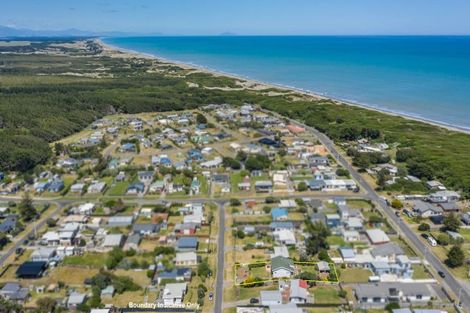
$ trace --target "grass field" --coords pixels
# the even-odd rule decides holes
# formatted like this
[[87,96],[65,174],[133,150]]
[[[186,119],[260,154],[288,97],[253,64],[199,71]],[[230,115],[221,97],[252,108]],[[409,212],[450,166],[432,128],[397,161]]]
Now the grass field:
[[358,268],[348,268],[346,269],[342,269],[341,272],[340,281],[346,283],[364,283],[368,282],[368,278],[373,274],[370,270],[366,269]]
[[107,254],[103,253],[85,253],[84,255],[80,255],[70,256],[65,257],[62,264],[65,266],[70,265],[87,266],[97,268],[101,268],[105,266],[106,262]]
[[341,304],[342,300],[338,295],[338,289],[334,287],[324,286],[320,286],[322,287],[314,287],[309,289],[310,292],[314,294],[315,303]]

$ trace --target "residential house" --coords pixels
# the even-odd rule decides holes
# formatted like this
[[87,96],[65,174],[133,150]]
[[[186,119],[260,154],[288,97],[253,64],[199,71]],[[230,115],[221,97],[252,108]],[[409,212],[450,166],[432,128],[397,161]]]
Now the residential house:
[[131,195],[143,194],[145,191],[145,187],[144,183],[140,182],[136,182],[131,184],[127,187],[126,194]]
[[113,216],[108,219],[107,227],[125,227],[129,226],[133,223],[134,217],[132,216]]
[[155,284],[161,284],[163,280],[176,281],[188,281],[191,279],[192,271],[190,268],[177,268],[170,271],[169,270],[165,270],[160,272],[156,271],[152,281]]
[[289,252],[287,246],[276,246],[272,249],[274,249],[274,253],[271,256],[271,258],[278,257],[276,256],[281,256],[285,258],[289,258]]
[[401,255],[405,255],[405,254],[402,248],[397,244],[393,242],[389,242],[384,244],[375,246],[370,252],[372,256],[373,256],[375,260],[380,260],[388,262],[395,262],[397,257]]
[[52,247],[40,247],[34,251],[33,252],[30,257],[30,260],[34,262],[43,261],[49,263],[56,255],[56,248]]
[[165,189],[165,182],[162,180],[158,180],[156,181],[150,185],[149,190],[149,192],[154,193],[160,193],[164,191]]
[[198,238],[196,237],[182,237],[177,240],[176,250],[179,251],[183,252],[186,251],[196,251],[198,247]]
[[281,281],[279,284],[279,288],[285,297],[288,298],[289,302],[299,304],[308,302],[313,303],[313,297],[309,295],[308,287],[309,289],[308,283],[304,280],[298,279],[294,279],[290,281]]
[[283,245],[295,245],[296,243],[295,235],[293,231],[292,230],[282,229],[283,230],[274,231],[273,234],[275,240],[279,243]]
[[268,313],[305,313],[303,309],[296,306],[298,305],[294,303],[288,303],[286,304],[273,305],[269,306]]
[[419,200],[414,202],[413,208],[413,212],[414,212],[419,216],[423,218],[425,218],[437,215],[442,215],[443,211],[441,207]]
[[386,233],[383,230],[379,229],[368,229],[367,231],[366,229],[366,234],[372,244],[376,245],[385,243],[390,242],[390,240]]
[[42,237],[41,241],[47,245],[50,246],[55,246],[59,245],[60,241],[59,233],[55,231],[47,231]]
[[41,261],[27,261],[20,265],[16,271],[16,276],[17,278],[28,279],[36,279],[42,277],[47,268],[47,262]]
[[287,209],[283,208],[274,208],[271,210],[271,214],[273,221],[284,221],[288,219],[288,213]]
[[175,265],[178,266],[196,266],[198,262],[196,253],[192,251],[188,252],[177,252],[176,254],[175,261]]
[[102,245],[103,248],[108,248],[121,247],[122,244],[124,240],[124,236],[121,234],[110,234],[106,235]]
[[286,278],[290,277],[294,274],[295,270],[294,264],[292,260],[290,258],[286,258],[281,256],[277,256],[271,259],[271,269],[272,277],[275,278]]
[[92,194],[101,193],[103,192],[106,187],[106,183],[105,182],[93,181],[88,187],[87,192]]
[[293,231],[295,228],[293,222],[287,221],[276,221],[270,223],[270,230],[273,231],[277,231],[286,230]]
[[326,214],[326,225],[330,228],[336,228],[340,226],[341,226],[341,219],[339,215],[340,214]]
[[441,190],[443,191],[438,191],[427,196],[428,201],[432,202],[433,203],[437,203],[454,202],[459,200],[460,196],[457,192],[453,191],[445,190]]
[[83,293],[83,294],[75,292],[72,292],[69,296],[67,300],[67,308],[72,309],[73,309],[82,304],[85,303],[87,296],[87,295]]
[[124,244],[123,249],[125,251],[132,250],[130,249],[137,251],[139,250],[139,245],[141,241],[141,236],[139,233],[135,233],[133,234],[128,236]]
[[182,304],[183,302],[184,295],[186,294],[187,290],[187,283],[168,283],[170,284],[166,284],[163,290],[163,293],[161,297],[162,300],[164,305],[169,305]]
[[70,191],[70,192],[75,193],[82,193],[85,187],[85,184],[83,183],[76,183],[72,185],[71,184]]
[[63,180],[59,179],[54,179],[54,180],[50,182],[49,186],[47,188],[48,191],[53,193],[57,193],[61,191],[64,187],[65,186]]
[[120,152],[125,153],[135,153],[137,151],[136,146],[134,143],[123,143],[120,148]]
[[328,262],[323,261],[319,261],[317,264],[317,269],[318,273],[323,274],[329,274],[331,270],[329,265]]
[[18,217],[15,215],[9,215],[5,217],[5,218],[0,224],[0,233],[7,234],[8,234],[15,230],[16,228]]
[[110,285],[107,286],[107,287],[101,290],[101,298],[104,299],[112,299],[114,295],[115,291],[115,290],[114,286]]
[[268,306],[273,305],[282,304],[282,295],[280,291],[278,290],[264,290],[260,291],[260,304],[264,306]]
[[373,308],[383,308],[389,303],[393,302],[404,303],[409,303],[417,305],[424,304],[431,300],[432,295],[427,284],[419,283],[378,283],[372,284],[368,284],[357,284],[354,289],[355,295],[359,305],[364,309]]
[[150,171],[139,171],[137,175],[138,175],[138,179],[143,183],[149,183],[153,180],[154,174],[154,172]]
[[273,187],[273,183],[270,181],[256,181],[255,184],[255,191],[259,193],[264,192],[268,192],[268,193],[272,192]]
[[150,235],[155,233],[159,231],[160,229],[159,225],[157,224],[152,224],[146,223],[148,224],[139,223],[141,224],[134,224],[133,226],[133,230],[132,230],[134,234],[139,234],[143,236],[146,235]]
[[75,210],[77,214],[84,215],[91,215],[93,212],[96,206],[94,203],[86,203],[78,206],[76,210]]
[[25,287],[22,287],[19,283],[13,282],[9,282],[4,285],[0,291],[0,296],[5,299],[7,300],[24,303],[29,297],[29,289]]

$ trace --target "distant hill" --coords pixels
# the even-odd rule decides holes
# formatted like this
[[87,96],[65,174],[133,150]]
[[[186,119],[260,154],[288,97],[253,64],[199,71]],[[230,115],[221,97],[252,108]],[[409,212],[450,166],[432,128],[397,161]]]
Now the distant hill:
[[[137,33],[115,32],[96,32],[76,29],[56,30],[34,30],[22,28],[14,28],[0,25],[0,38],[25,37],[82,37],[113,36],[115,37],[120,36],[130,36],[143,35]],[[152,34],[146,34],[149,35],[161,35],[158,33],[154,33]]]

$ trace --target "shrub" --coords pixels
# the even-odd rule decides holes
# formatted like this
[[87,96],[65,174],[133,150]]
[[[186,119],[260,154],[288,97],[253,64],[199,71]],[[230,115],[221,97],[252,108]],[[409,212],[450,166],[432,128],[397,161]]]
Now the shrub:
[[418,230],[421,231],[429,231],[430,229],[430,225],[427,223],[422,223],[418,226]]

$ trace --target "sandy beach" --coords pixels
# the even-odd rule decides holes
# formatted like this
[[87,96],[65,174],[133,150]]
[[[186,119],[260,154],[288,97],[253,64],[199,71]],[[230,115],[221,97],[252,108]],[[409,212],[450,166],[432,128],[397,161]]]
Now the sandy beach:
[[212,87],[224,90],[239,90],[243,89],[257,91],[261,91],[269,89],[277,89],[285,93],[288,93],[294,96],[297,95],[304,99],[321,100],[330,100],[339,105],[343,104],[382,113],[392,116],[396,116],[415,121],[421,122],[453,131],[470,134],[470,129],[459,127],[408,115],[404,113],[399,113],[365,105],[365,104],[356,103],[321,95],[314,92],[304,90],[293,87],[286,86],[263,82],[233,74],[214,70],[199,66],[171,60],[154,55],[121,48],[104,43],[101,39],[95,39],[94,41],[103,48],[102,54],[109,57],[130,58],[136,58],[153,59],[163,63],[179,66],[183,69],[206,73],[217,76],[223,76],[232,78],[237,80],[240,88]]

